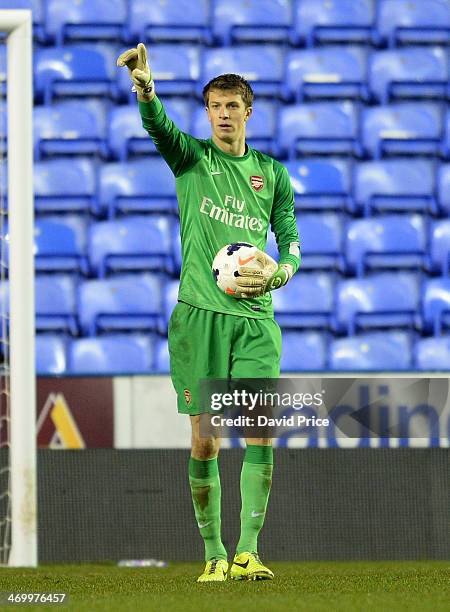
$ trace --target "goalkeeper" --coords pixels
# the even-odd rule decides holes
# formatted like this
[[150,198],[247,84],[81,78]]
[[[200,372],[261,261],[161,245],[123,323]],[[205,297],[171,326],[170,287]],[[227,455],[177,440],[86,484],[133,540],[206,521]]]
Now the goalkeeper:
[[[247,81],[236,74],[224,74],[213,79],[204,87],[203,97],[212,132],[210,140],[200,140],[180,131],[167,116],[156,94],[148,63],[145,47],[142,43],[120,55],[116,64],[127,67],[136,92],[143,125],[175,176],[179,209],[182,252],[182,267],[178,300],[168,325],[171,376],[178,398],[178,412],[190,415],[192,430],[192,448],[189,463],[189,479],[196,519],[205,547],[206,567],[198,582],[225,581],[228,574],[227,553],[222,543],[220,510],[221,490],[217,458],[221,439],[200,437],[198,381],[207,378],[277,378],[280,370],[281,332],[274,318],[270,292],[285,285],[297,270],[300,262],[299,241],[294,212],[294,196],[286,168],[272,158],[249,147],[245,142],[246,124],[252,114],[253,92]],[[272,481],[273,453],[270,439],[248,437],[241,475],[241,532],[229,577],[236,579],[272,579],[274,573],[259,560],[257,541],[265,516]],[[217,250],[234,241],[256,244],[262,269],[257,271],[241,266],[238,282],[248,299],[237,299],[218,290],[211,272],[211,265]],[[264,252],[269,224],[274,231],[279,251],[279,263],[276,270]]]

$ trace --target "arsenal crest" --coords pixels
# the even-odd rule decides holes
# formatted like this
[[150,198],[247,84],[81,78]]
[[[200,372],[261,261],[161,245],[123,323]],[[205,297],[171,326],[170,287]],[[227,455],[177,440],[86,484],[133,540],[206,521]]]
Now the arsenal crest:
[[254,175],[250,177],[250,183],[253,189],[257,192],[261,191],[263,189],[264,185],[264,179],[262,176]]

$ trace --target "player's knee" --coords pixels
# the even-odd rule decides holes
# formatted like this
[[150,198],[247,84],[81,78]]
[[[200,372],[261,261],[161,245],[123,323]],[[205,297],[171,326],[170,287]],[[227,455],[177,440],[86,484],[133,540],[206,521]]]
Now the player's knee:
[[200,460],[207,460],[216,457],[219,451],[220,445],[220,439],[211,435],[205,436],[201,436],[200,425],[200,416],[190,416],[192,432],[192,443],[191,448],[193,457]]
[[216,457],[218,453],[220,444],[218,438],[198,438],[193,435],[192,442],[192,456],[200,460],[207,460]]

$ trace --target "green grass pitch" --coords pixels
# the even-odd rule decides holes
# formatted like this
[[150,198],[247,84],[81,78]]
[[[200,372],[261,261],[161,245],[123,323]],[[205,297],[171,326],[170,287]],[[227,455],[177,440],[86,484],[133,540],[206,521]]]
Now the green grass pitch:
[[197,584],[195,580],[202,570],[202,563],[172,563],[166,568],[120,568],[110,564],[46,565],[34,570],[6,568],[0,570],[0,592],[69,593],[69,603],[65,605],[12,605],[2,609],[101,611],[116,611],[213,612],[229,612],[251,609],[261,612],[299,611],[347,612],[372,610],[377,611],[448,611],[450,607],[450,562],[439,561],[407,562],[276,562],[268,564],[275,573],[275,581],[247,582],[229,581],[217,584]]

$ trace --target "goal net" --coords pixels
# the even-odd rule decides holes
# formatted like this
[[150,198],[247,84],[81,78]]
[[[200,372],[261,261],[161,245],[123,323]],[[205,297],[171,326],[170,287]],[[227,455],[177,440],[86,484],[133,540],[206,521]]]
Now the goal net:
[[[0,135],[1,152],[0,169],[0,335],[1,365],[0,386],[0,564],[12,566],[37,566],[36,436],[35,432],[36,408],[35,352],[34,343],[34,277],[33,254],[33,215],[32,78],[32,25],[31,12],[27,10],[0,10],[1,53],[0,60],[6,56],[6,67],[1,69],[0,87]],[[1,121],[6,112],[7,122]]]

